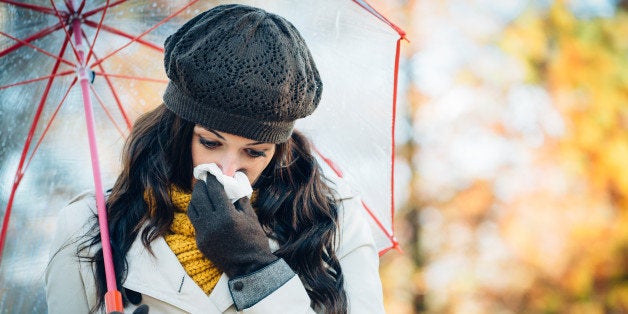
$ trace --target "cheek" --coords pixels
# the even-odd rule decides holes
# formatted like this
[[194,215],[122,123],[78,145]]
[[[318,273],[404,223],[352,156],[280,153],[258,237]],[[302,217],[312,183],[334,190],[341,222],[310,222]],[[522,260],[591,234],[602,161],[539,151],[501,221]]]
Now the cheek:
[[272,158],[268,158],[257,164],[256,165],[252,170],[247,173],[247,177],[248,177],[250,182],[253,183],[257,180],[264,170],[268,167],[270,167],[270,165]]
[[255,163],[254,165],[250,165],[247,170],[246,174],[248,178],[252,185],[256,180],[257,180],[268,164],[269,163],[263,162],[259,162],[261,163]]
[[255,176],[253,179],[251,175],[249,175],[249,181],[254,182],[255,182],[266,168],[271,167],[272,167],[271,163],[274,152],[273,150],[273,154],[271,154],[269,158],[264,160],[263,162],[259,164],[255,171]]

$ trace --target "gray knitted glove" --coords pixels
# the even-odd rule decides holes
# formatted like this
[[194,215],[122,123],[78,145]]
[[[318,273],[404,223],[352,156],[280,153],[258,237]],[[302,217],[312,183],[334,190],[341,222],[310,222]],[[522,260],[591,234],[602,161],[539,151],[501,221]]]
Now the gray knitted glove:
[[267,237],[261,226],[248,198],[244,197],[232,204],[228,199],[223,187],[213,175],[207,175],[207,183],[200,180],[195,184],[187,213],[195,229],[197,245],[200,251],[220,269],[226,273],[231,279],[252,273],[279,259],[271,252]]
[[[143,304],[136,308],[132,313],[133,314],[148,314],[149,312],[149,308],[147,305]],[[115,311],[114,311],[109,314],[123,314],[123,313]]]

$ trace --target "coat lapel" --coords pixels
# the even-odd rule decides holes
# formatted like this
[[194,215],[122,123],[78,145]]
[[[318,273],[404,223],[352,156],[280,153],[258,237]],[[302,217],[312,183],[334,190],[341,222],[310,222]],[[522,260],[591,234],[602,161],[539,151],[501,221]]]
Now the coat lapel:
[[[128,267],[128,274],[123,286],[127,288],[163,301],[191,313],[223,313],[234,304],[228,286],[228,277],[224,272],[208,297],[186,272],[175,255],[162,237],[157,239],[150,244],[154,253],[154,257],[143,245],[139,236],[132,245],[127,255]],[[276,241],[269,239],[270,248],[274,252],[279,246]]]
[[128,266],[128,275],[123,286],[127,288],[166,302],[180,308],[185,311],[193,313],[204,313],[223,312],[234,303],[228,289],[228,278],[224,273],[209,297],[204,292],[189,276],[163,238],[161,237],[151,243],[154,256],[145,249],[138,237],[127,254]]

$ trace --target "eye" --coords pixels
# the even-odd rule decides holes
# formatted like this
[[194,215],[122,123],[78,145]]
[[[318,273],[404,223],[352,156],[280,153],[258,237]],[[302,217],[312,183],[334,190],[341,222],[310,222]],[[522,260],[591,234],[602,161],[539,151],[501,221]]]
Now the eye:
[[220,142],[216,141],[207,140],[207,139],[200,137],[199,140],[200,143],[204,146],[209,149],[213,149],[218,147],[222,144]]
[[249,148],[250,149],[246,149],[246,153],[251,157],[253,158],[266,157],[266,153],[264,151],[251,149]]

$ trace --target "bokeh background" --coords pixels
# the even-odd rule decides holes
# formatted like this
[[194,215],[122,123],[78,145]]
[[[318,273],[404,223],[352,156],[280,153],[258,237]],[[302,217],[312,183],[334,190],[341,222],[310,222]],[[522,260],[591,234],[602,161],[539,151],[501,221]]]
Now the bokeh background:
[[[453,0],[372,0],[368,2],[406,31],[409,42],[403,42],[397,123],[396,229],[403,253],[392,250],[380,258],[387,313],[628,313],[628,1],[606,0],[523,1]],[[71,155],[47,164],[47,145],[76,150],[75,138],[63,138],[51,143],[44,142],[21,186],[38,186],[38,190],[24,188],[14,206],[40,211],[51,210],[44,205],[64,203],[81,190],[58,190],[59,182],[90,187],[89,175],[80,182],[74,182],[64,173],[90,170]],[[44,313],[42,282],[47,252],[12,261],[4,258],[0,273],[0,313]],[[0,186],[3,212],[17,164],[15,150],[20,151],[26,131],[14,129],[15,114],[25,114],[7,103],[19,100],[3,98],[0,108]],[[54,228],[54,215],[31,215],[14,211],[11,221],[20,221],[9,232],[24,229],[40,233],[43,242]],[[111,153],[109,169],[116,169],[118,140],[112,138],[101,151]],[[132,118],[153,104],[159,95],[148,95],[130,110]],[[67,118],[58,128],[80,128],[82,122]],[[40,249],[41,243],[21,242],[19,250]],[[81,108],[65,108],[60,114]],[[75,153],[86,154],[86,146]],[[141,93],[143,82],[135,88]]]
[[389,253],[382,258],[382,276],[385,286],[387,311],[396,313],[628,313],[628,3],[624,1],[521,1],[451,0],[386,2],[389,15],[407,30],[411,43],[405,45],[403,105],[398,132],[398,198],[397,229],[405,254]]

